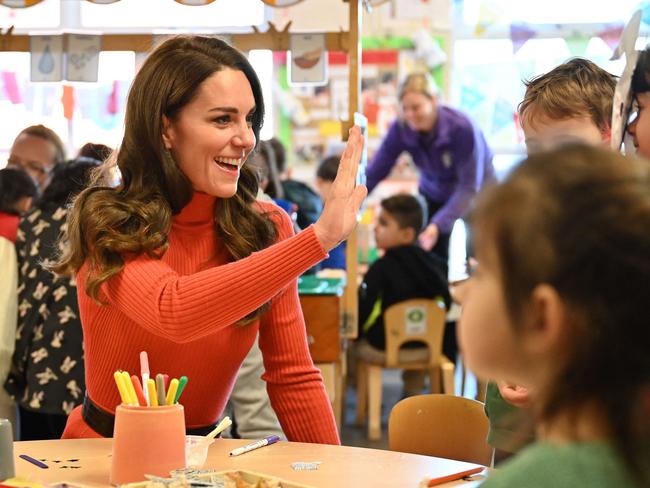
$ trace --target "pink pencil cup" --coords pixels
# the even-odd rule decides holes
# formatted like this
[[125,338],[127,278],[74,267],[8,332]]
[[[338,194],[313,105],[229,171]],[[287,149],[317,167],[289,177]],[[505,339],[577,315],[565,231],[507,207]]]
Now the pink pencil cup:
[[116,410],[110,479],[111,484],[115,485],[141,481],[145,480],[145,474],[168,477],[170,471],[185,467],[185,423],[183,406],[179,404],[156,407],[144,407],[119,405]]

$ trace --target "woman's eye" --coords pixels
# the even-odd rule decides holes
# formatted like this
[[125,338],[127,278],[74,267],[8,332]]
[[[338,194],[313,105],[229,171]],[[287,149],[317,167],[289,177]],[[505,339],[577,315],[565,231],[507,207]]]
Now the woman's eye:
[[225,115],[214,118],[213,121],[220,125],[227,124],[229,121],[230,123],[230,116],[226,115]]

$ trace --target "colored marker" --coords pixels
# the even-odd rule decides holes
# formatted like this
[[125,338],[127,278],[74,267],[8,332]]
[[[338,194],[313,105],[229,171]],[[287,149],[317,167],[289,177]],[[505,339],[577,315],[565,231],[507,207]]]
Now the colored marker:
[[144,387],[144,395],[148,406],[149,404],[149,399],[148,392],[146,387],[148,380],[150,376],[150,372],[148,359],[148,355],[146,351],[140,351],[140,365],[142,386]]
[[173,378],[170,383],[169,388],[166,395],[166,403],[167,405],[171,405],[174,403],[174,399],[176,395],[179,383],[179,379]]
[[24,454],[20,454],[19,457],[43,469],[47,469],[50,467],[49,466],[42,462],[28,455]]
[[239,448],[235,449],[228,454],[232,457],[240,455],[265,446],[270,445],[276,442],[280,439],[278,435],[271,435],[261,440],[251,443]]
[[168,374],[164,373],[162,374],[164,381],[165,390],[166,392],[169,386],[169,382],[170,378]]
[[140,379],[135,375],[131,375],[131,381],[134,388],[137,399],[140,406],[147,406],[147,402],[145,397],[144,392],[140,383]]
[[147,382],[147,389],[148,395],[150,399],[150,406],[154,407],[158,406],[158,401],[156,387],[155,382],[154,380],[150,378]]
[[179,380],[178,390],[177,391],[174,399],[174,403],[178,403],[180,397],[187,384],[188,380],[187,376],[182,376]]
[[430,479],[427,484],[427,487],[435,486],[449,482],[462,479],[472,475],[477,474],[486,469],[483,465],[478,467],[474,468],[460,472],[449,475],[443,476],[436,478]]
[[163,375],[160,373],[156,375],[156,379],[157,399],[159,405],[162,406],[166,404],[166,397],[164,381]]
[[122,376],[120,371],[114,371],[114,379],[116,384],[123,404],[128,405],[130,402],[130,398],[127,390],[126,389],[126,385],[124,384]]
[[127,371],[122,371],[121,374],[122,375],[126,390],[128,392],[129,404],[134,406],[138,405],[138,401],[136,393],[129,374]]

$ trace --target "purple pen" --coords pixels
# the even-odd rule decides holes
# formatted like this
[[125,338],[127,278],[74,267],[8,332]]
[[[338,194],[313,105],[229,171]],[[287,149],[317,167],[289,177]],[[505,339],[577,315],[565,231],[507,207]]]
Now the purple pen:
[[19,457],[20,458],[25,460],[43,469],[47,469],[50,467],[49,466],[42,462],[32,457],[25,454],[20,454]]
[[263,439],[246,445],[235,449],[228,454],[231,456],[237,456],[245,453],[274,443],[280,440],[280,437],[276,435],[272,435]]

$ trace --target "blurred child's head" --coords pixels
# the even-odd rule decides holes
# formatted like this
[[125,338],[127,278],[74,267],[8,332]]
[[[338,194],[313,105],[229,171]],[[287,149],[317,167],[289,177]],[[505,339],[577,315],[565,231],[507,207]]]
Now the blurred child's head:
[[275,154],[272,143],[264,140],[259,142],[256,149],[249,157],[247,163],[257,171],[260,189],[265,193],[272,198],[283,198],[284,195],[280,181],[278,171],[275,164]]
[[30,208],[33,200],[37,193],[37,187],[34,181],[27,173],[20,169],[12,168],[5,168],[0,171],[0,212],[18,215],[22,214]]
[[646,48],[645,50],[639,53],[636,66],[632,77],[631,86],[632,95],[636,101],[637,109],[634,119],[628,126],[629,133],[633,136],[634,144],[637,149],[638,154],[646,158],[650,158],[650,113],[647,112],[650,108],[650,48]]
[[526,92],[523,100],[519,105],[518,110],[528,152],[532,153],[557,147],[568,142],[584,142],[590,144],[605,144],[611,139],[611,119],[613,100],[616,83],[615,77],[592,62],[581,58],[574,58],[558,66],[547,73],[525,82]]
[[479,268],[463,290],[459,338],[468,367],[482,377],[505,378],[535,389],[541,419],[551,421],[559,414],[575,413],[581,407],[597,405],[607,422],[605,428],[626,457],[632,458],[644,435],[649,436],[648,413],[642,395],[650,383],[650,334],[647,307],[650,276],[650,166],[605,149],[581,145],[572,145],[550,152],[531,155],[502,182],[479,196],[472,218]]
[[381,201],[380,206],[381,206],[374,229],[376,245],[381,249],[389,249],[405,245],[410,245],[416,242],[417,237],[421,231],[424,225],[424,213],[422,204],[415,196],[407,194],[399,194],[387,198]]
[[65,156],[65,149],[62,141],[54,131],[42,125],[35,125],[23,129],[17,136],[12,145],[7,166],[21,169],[28,173],[39,186],[41,190],[45,189],[50,179],[52,171],[56,165],[64,162]]
[[316,187],[323,200],[327,199],[331,187],[336,177],[340,161],[341,155],[335,155],[325,158],[319,165],[316,172]]

